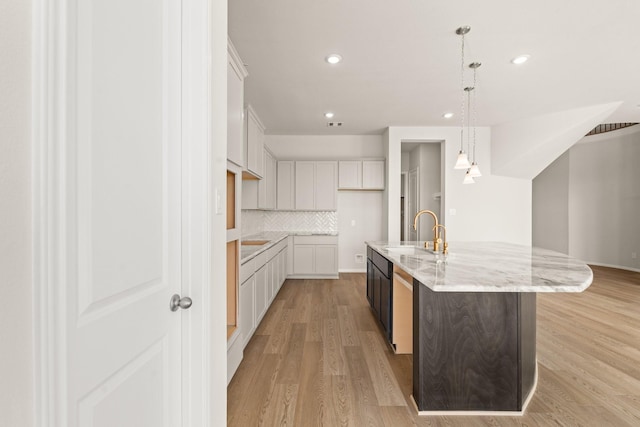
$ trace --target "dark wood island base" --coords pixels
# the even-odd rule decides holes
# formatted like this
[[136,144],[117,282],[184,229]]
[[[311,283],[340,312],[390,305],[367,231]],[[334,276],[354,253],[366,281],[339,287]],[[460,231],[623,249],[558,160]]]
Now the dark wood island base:
[[413,398],[419,413],[426,415],[453,415],[458,412],[462,415],[480,414],[489,415],[521,415],[534,391],[537,378],[536,353],[536,294],[516,292],[434,292],[414,278],[413,289]]

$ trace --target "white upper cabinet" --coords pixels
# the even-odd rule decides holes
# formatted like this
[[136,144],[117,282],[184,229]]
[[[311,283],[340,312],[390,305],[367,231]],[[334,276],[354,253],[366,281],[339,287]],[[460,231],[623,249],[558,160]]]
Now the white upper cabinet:
[[350,160],[348,161],[339,161],[339,189],[362,189],[362,161],[358,160]]
[[385,186],[385,160],[348,160],[339,162],[339,184],[338,188],[342,190],[383,190]]
[[311,161],[295,161],[295,210],[315,210],[315,200],[314,196],[315,188],[315,162]]
[[277,199],[276,208],[279,210],[292,210],[295,208],[294,201],[294,161],[277,161]]
[[385,160],[362,160],[362,189],[381,190],[385,189]]
[[295,161],[295,210],[302,210],[336,211],[337,206],[337,161]]
[[333,161],[324,161],[322,162],[316,162],[315,185],[315,209],[318,210],[335,211],[337,208],[337,162]]
[[244,135],[245,136],[244,143],[245,166],[245,170],[256,177],[263,178],[265,171],[265,164],[263,160],[264,146],[264,133],[265,129],[255,111],[251,106],[247,106],[245,121],[246,128]]
[[243,138],[244,130],[243,132],[244,121],[243,117],[244,103],[244,79],[248,74],[231,41],[229,39],[228,44],[227,85],[227,159],[241,167],[244,167]]
[[250,209],[273,210],[276,208],[276,200],[277,160],[268,150],[263,148],[263,155],[260,157],[263,164],[264,175],[262,179],[249,179],[245,176],[242,182],[242,209]]

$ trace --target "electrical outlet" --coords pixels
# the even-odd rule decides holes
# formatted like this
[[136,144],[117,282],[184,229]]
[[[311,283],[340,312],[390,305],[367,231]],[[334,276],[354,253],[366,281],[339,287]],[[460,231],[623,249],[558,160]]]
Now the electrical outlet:
[[364,255],[362,254],[356,254],[355,257],[355,262],[360,264],[364,263]]
[[631,258],[633,259],[637,259],[637,254],[636,252],[632,252],[631,254]]
[[456,216],[457,212],[458,211],[454,208],[450,208],[449,211],[449,215],[452,216]]
[[354,227],[355,227],[356,223],[356,221],[357,220],[353,219],[351,221],[351,226]]

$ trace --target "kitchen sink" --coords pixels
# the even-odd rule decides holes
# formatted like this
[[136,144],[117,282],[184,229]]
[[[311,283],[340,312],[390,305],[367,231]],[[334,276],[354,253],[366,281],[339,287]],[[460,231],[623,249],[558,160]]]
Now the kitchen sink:
[[250,246],[261,246],[270,242],[269,240],[243,240],[242,242],[241,240],[241,245]]

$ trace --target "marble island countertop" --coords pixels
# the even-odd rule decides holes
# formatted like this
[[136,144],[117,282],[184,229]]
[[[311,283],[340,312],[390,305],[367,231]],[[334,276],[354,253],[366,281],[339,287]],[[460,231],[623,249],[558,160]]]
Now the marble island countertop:
[[499,242],[449,242],[449,254],[436,253],[423,249],[423,242],[391,242],[379,241],[366,244],[432,290],[439,292],[580,292],[588,288],[593,279],[593,272],[584,262],[554,251],[538,248]]

